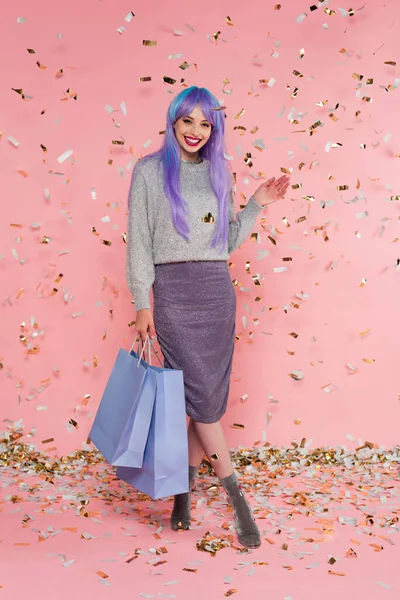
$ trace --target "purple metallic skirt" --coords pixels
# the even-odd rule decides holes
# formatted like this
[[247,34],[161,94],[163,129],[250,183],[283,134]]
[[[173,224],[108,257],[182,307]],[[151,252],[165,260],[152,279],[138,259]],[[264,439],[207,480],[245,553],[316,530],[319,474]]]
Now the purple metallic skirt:
[[235,338],[236,296],[230,277],[227,261],[191,261],[155,265],[154,298],[154,319],[157,338],[164,358],[166,368],[179,369],[183,371],[187,415],[195,421],[203,423],[213,423],[218,421],[226,411],[229,392]]

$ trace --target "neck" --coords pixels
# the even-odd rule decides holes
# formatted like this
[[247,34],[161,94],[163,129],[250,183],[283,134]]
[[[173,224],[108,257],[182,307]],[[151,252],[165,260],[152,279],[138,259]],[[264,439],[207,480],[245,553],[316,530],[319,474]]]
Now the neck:
[[193,157],[192,157],[189,159],[188,159],[185,157],[181,156],[181,161],[187,163],[201,163],[202,161],[202,159],[200,155],[199,154],[197,158],[193,160]]
[[200,153],[198,152],[192,154],[192,153],[181,152],[181,159],[187,162],[195,162],[199,161],[200,157]]

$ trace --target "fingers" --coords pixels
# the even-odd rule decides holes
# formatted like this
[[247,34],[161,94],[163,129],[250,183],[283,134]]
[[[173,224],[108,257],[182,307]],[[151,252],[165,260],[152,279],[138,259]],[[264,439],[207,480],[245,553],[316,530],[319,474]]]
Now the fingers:
[[154,323],[154,321],[151,321],[144,324],[139,324],[139,326],[137,330],[138,335],[143,343],[146,341],[147,335],[151,339],[155,339],[156,337],[156,333]]
[[154,322],[149,328],[149,335],[152,340],[156,338],[156,333],[154,325]]

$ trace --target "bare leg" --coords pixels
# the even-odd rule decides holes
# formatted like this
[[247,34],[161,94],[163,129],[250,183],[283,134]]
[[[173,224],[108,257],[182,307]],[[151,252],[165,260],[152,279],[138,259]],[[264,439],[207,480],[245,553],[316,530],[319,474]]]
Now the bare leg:
[[196,467],[199,467],[201,463],[205,453],[197,434],[194,426],[194,422],[190,419],[188,430],[188,436],[189,458],[189,465]]
[[191,421],[199,439],[199,442],[207,455],[214,469],[216,474],[219,479],[232,475],[234,471],[231,459],[230,451],[227,444],[220,422],[209,424],[200,423]]
[[231,502],[234,512],[235,522],[238,538],[241,544],[250,548],[257,548],[261,545],[260,533],[252,515],[251,509],[243,493],[237,480],[231,460],[231,457],[220,422],[209,424],[194,422],[194,427],[200,442],[206,453]]

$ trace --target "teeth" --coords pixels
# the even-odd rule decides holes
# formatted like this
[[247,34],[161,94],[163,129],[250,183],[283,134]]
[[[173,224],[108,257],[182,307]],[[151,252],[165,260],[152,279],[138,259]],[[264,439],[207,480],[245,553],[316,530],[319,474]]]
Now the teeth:
[[190,145],[196,145],[201,141],[198,139],[192,139],[185,136],[185,138],[186,142]]

